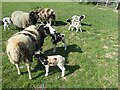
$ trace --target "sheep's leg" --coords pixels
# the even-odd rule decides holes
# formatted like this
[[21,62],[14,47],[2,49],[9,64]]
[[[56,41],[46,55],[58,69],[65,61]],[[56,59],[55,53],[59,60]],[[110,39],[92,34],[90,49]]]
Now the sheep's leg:
[[32,79],[31,74],[30,68],[30,64],[26,64],[29,76],[30,81]]
[[4,23],[4,31],[6,31],[6,29],[7,23]]
[[54,25],[56,25],[56,21],[55,20],[53,21]]
[[10,29],[8,25],[7,24],[7,28]]
[[62,71],[61,77],[64,77],[65,73],[65,70],[64,63],[58,63],[58,66]]
[[67,45],[65,41],[65,39],[61,41],[64,43],[64,50],[67,50]]
[[69,30],[70,30],[72,26],[70,25],[68,29]]
[[18,75],[22,74],[20,73],[19,64],[15,64],[18,72]]
[[82,31],[82,29],[80,28],[81,33]]
[[45,72],[46,70],[45,76],[48,76],[49,69],[49,65],[45,65]]
[[77,28],[76,26],[76,32],[80,31],[79,30],[78,26]]
[[54,49],[53,52],[56,52],[56,44],[54,44],[54,48],[53,46]]

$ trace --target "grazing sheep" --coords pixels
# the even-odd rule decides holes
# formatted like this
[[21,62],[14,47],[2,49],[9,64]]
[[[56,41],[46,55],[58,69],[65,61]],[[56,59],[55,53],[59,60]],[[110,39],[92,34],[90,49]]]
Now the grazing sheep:
[[4,31],[6,31],[6,28],[10,29],[8,25],[10,25],[12,22],[10,17],[7,17],[3,18]]
[[30,70],[30,66],[32,62],[32,58],[35,52],[40,49],[43,45],[44,41],[44,39],[47,35],[54,34],[55,32],[55,28],[54,30],[51,26],[50,28],[50,25],[40,25],[38,29],[37,29],[35,25],[32,25],[26,28],[22,31],[15,34],[7,41],[7,46],[6,48],[7,54],[9,58],[11,63],[16,65],[17,71],[18,69],[18,75],[20,75],[19,63],[22,61],[24,61],[27,66],[28,73],[29,75],[29,79],[32,79]]
[[[53,46],[54,44],[54,48],[53,52],[57,51],[56,50],[56,46],[58,42],[62,41],[62,42],[64,45],[64,50],[67,50],[67,46],[65,38],[65,35],[60,33],[54,33],[57,35],[53,35],[55,36],[52,35],[51,34],[52,38],[52,41],[51,39]],[[55,37],[56,36],[56,40]]]
[[39,51],[38,50],[35,54],[35,55],[41,63],[45,66],[45,70],[46,70],[45,76],[48,76],[49,68],[49,66],[58,66],[62,71],[61,77],[64,77],[65,73],[65,66],[64,68],[65,62],[65,58],[63,56],[59,55],[45,56]]
[[32,11],[29,13],[28,13],[21,11],[16,11],[12,13],[11,18],[12,21],[14,25],[21,29],[23,29],[31,25],[35,25],[36,24],[39,17],[36,13]]
[[50,24],[50,26],[53,20],[55,26],[55,11],[53,9],[47,8],[40,8],[37,10],[36,11],[37,14],[38,12],[39,18],[43,24],[43,22],[51,23]]

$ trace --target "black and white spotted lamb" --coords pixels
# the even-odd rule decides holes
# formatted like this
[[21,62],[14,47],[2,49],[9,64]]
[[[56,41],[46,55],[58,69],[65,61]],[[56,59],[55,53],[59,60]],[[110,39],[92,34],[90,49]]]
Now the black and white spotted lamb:
[[[53,52],[56,52],[56,47],[57,43],[61,42],[61,40],[64,45],[64,50],[67,50],[67,46],[65,38],[65,34],[58,33],[54,33],[57,35],[51,35],[52,37],[51,41],[54,47],[52,48],[54,48]],[[56,36],[56,37],[55,38],[55,36]]]

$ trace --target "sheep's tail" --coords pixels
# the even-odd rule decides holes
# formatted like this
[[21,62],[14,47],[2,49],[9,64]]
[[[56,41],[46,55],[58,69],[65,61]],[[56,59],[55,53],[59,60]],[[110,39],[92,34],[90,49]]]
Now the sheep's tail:
[[9,59],[12,64],[19,63],[20,59],[20,53],[19,46],[18,46],[14,48],[15,47],[11,48],[13,47],[8,45],[7,48],[7,54]]

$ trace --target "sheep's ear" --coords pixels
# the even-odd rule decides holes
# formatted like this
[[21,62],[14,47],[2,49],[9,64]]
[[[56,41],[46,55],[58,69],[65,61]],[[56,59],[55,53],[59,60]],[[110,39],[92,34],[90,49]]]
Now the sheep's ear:
[[50,32],[49,27],[44,27],[45,32],[46,34],[50,34]]

